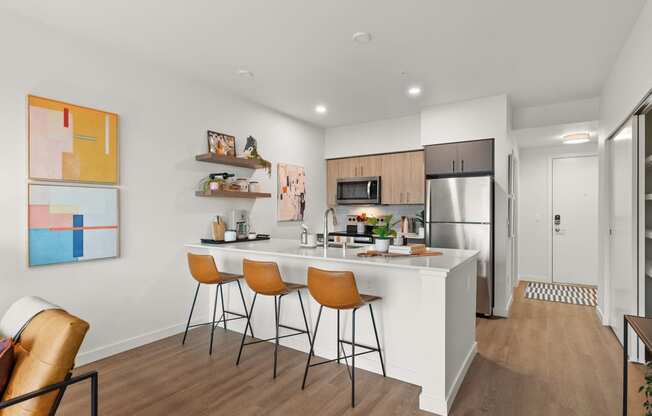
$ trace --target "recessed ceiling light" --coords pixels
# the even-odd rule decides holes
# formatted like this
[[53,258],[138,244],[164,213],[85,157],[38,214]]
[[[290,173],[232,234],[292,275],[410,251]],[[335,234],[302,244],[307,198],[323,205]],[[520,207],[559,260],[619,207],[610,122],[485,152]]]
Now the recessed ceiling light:
[[566,140],[562,143],[567,144],[579,144],[586,143],[590,141],[590,139],[586,138],[584,139],[576,139]]
[[319,114],[324,114],[327,112],[327,108],[323,105],[316,105],[314,111]]
[[408,88],[407,93],[410,97],[416,97],[420,96],[422,92],[422,88],[419,86],[412,86]]
[[366,32],[357,32],[353,34],[352,38],[355,42],[360,43],[368,43],[372,40],[372,36],[370,33]]
[[562,135],[562,139],[564,139],[563,143],[566,144],[579,144],[589,142],[591,137],[589,132],[579,132],[577,133],[571,133]]
[[236,71],[237,75],[244,77],[250,78],[254,77],[253,71],[252,73],[251,71],[244,69],[240,69]]

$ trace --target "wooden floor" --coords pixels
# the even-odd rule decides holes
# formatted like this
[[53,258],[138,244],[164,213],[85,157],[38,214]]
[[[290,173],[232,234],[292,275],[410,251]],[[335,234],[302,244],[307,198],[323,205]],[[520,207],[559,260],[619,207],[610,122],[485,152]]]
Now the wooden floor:
[[[306,355],[283,347],[279,353],[279,376],[273,381],[271,371],[273,345],[264,343],[248,347],[240,367],[233,366],[241,337],[236,333],[216,331],[215,354],[210,358],[207,353],[207,328],[193,330],[185,347],[180,346],[180,336],[171,337],[80,368],[78,372],[96,369],[100,372],[100,415],[198,415],[428,415],[418,410],[419,387],[360,370],[356,372],[358,407],[350,409],[350,385],[345,366],[332,364],[311,368],[308,387],[302,392],[300,387]],[[455,416],[486,415],[515,416],[557,415],[621,415],[621,350],[613,332],[599,324],[592,307],[523,299],[524,284],[516,290],[511,319],[478,320],[477,336],[479,351],[459,392],[451,413]],[[88,386],[75,386],[66,392],[59,415],[88,415]],[[641,367],[632,365],[630,391],[636,391],[642,380]],[[642,415],[641,398],[634,392],[630,396],[630,415]]]

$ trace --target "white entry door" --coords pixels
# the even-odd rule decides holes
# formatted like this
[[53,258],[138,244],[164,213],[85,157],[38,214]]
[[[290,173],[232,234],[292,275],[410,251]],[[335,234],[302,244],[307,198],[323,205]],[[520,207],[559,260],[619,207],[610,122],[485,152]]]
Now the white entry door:
[[553,193],[552,197],[553,217],[552,225],[553,253],[552,263],[553,267],[553,282],[589,285],[598,285],[598,160],[597,156],[558,157],[552,160]]

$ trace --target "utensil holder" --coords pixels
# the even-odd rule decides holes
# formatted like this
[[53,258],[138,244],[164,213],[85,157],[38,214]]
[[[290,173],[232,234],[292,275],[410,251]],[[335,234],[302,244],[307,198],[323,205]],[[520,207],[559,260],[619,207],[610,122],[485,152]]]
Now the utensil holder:
[[212,234],[213,240],[223,241],[224,239],[225,229],[225,225],[223,222],[219,223],[215,222],[212,222]]

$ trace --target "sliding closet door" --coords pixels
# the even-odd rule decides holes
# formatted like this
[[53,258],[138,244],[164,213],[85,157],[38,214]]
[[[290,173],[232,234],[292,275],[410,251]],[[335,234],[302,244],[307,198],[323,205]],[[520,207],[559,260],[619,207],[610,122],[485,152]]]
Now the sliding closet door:
[[638,250],[637,237],[637,207],[636,198],[637,192],[636,135],[635,116],[620,129],[614,137],[607,142],[609,147],[610,165],[609,171],[611,192],[610,213],[610,252],[609,295],[610,323],[621,344],[623,333],[623,314],[638,314],[638,295],[637,256]]

